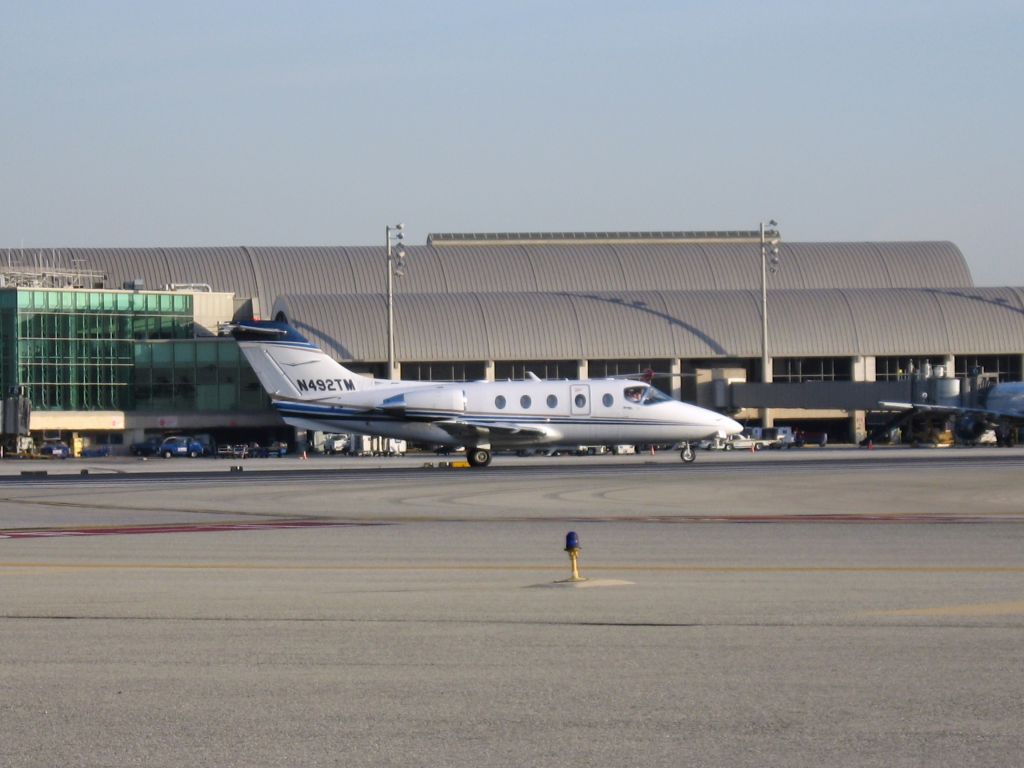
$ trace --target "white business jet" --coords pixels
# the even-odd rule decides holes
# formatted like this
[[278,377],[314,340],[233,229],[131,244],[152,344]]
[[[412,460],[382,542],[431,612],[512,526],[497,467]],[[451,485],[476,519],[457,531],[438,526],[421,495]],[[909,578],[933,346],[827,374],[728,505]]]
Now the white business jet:
[[297,428],[330,432],[349,432],[401,439],[420,445],[466,447],[467,461],[476,468],[490,464],[492,450],[550,446],[682,443],[681,458],[686,464],[695,460],[693,441],[739,434],[742,425],[722,414],[674,400],[644,381],[616,379],[495,381],[455,382],[395,381],[366,377],[346,369],[283,322],[255,321],[231,325],[231,332],[285,422]]

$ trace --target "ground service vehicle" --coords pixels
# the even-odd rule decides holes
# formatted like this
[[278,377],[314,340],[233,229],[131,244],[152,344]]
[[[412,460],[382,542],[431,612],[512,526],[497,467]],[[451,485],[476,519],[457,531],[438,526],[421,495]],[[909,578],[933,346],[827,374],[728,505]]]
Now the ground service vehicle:
[[193,437],[187,436],[174,436],[166,438],[162,441],[158,450],[158,454],[165,458],[169,458],[177,456],[185,456],[193,458],[203,455],[205,446]]

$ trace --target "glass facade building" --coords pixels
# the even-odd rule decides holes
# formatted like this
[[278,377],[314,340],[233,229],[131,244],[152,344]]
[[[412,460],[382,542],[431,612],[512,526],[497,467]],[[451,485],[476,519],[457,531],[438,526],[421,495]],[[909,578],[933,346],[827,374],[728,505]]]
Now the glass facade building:
[[0,391],[7,393],[18,387],[36,411],[250,411],[265,408],[269,403],[255,376],[232,339],[194,338],[193,295],[185,293],[27,288],[0,289]]

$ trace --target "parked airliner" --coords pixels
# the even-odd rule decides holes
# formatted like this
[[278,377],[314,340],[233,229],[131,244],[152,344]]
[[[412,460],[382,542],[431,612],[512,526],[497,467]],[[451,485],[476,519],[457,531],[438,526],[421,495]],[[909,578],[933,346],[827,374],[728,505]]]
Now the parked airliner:
[[880,402],[881,407],[904,411],[912,411],[916,414],[933,414],[956,417],[956,436],[965,443],[973,443],[988,429],[994,429],[1000,445],[1016,445],[1016,429],[1024,425],[1024,382],[1001,382],[980,391],[977,406],[964,406],[947,403],[901,402]]
[[681,459],[688,464],[696,457],[691,441],[739,434],[742,425],[721,414],[672,399],[648,383],[635,380],[612,379],[443,382],[400,381],[370,378],[348,370],[306,339],[287,323],[253,321],[231,325],[231,332],[285,422],[297,428],[330,432],[350,432],[402,439],[418,445],[465,447],[468,463],[476,468],[490,464],[493,449],[517,449],[542,446],[682,443]]

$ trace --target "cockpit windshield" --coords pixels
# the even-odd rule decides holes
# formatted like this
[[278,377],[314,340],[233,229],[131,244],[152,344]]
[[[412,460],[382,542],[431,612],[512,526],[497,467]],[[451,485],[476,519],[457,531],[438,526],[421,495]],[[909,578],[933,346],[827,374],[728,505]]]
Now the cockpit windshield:
[[649,405],[654,403],[667,402],[672,401],[672,398],[667,395],[655,387],[649,385],[643,403]]
[[670,401],[672,399],[656,388],[648,385],[632,385],[623,389],[623,395],[626,402],[639,403],[645,405],[649,405],[654,403]]

